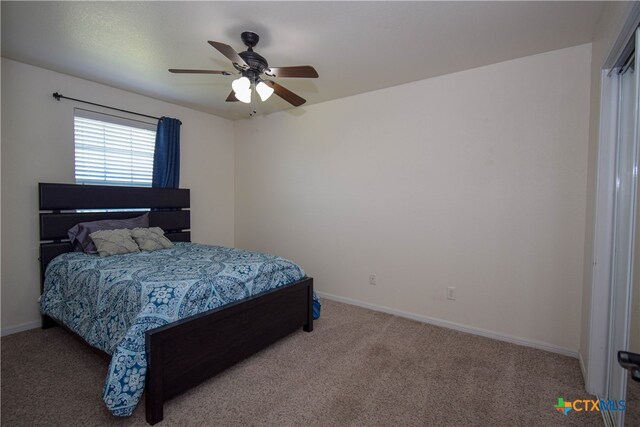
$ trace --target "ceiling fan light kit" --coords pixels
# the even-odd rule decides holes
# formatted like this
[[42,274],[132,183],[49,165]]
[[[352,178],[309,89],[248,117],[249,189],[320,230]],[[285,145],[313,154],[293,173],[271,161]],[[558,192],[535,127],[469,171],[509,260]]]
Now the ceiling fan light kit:
[[[253,86],[263,103],[274,93],[295,107],[305,104],[306,100],[271,80],[262,80],[261,74],[271,78],[285,78],[289,77],[306,78],[317,78],[318,74],[312,66],[306,65],[302,66],[274,67],[269,68],[267,60],[257,53],[253,51],[253,47],[259,42],[259,36],[255,33],[246,31],[241,34],[241,38],[248,50],[238,53],[230,46],[220,42],[210,41],[208,43],[230,60],[240,76],[232,82],[232,91],[227,98],[227,102],[240,101],[244,103],[251,103]],[[226,71],[189,69],[168,69],[172,73],[186,73],[232,75]]]

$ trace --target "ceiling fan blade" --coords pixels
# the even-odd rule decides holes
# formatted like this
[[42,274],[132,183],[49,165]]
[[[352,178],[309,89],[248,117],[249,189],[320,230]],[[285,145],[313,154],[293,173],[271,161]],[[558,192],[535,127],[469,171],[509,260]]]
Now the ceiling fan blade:
[[233,90],[232,90],[226,99],[226,102],[237,102],[238,100],[235,96],[235,94]]
[[275,94],[296,107],[305,104],[306,100],[282,86],[275,82],[268,80],[264,80],[264,83],[274,89]]
[[311,66],[306,65],[304,66],[273,67],[265,70],[265,74],[270,77],[291,77],[314,78],[318,78],[318,74],[316,70]]
[[174,73],[184,73],[205,74],[213,74],[230,75],[232,74],[226,71],[212,70],[189,69],[168,69],[169,72]]
[[248,64],[246,63],[232,47],[223,43],[212,41],[208,41],[208,43],[229,59],[231,62],[236,64],[243,68],[249,68]]

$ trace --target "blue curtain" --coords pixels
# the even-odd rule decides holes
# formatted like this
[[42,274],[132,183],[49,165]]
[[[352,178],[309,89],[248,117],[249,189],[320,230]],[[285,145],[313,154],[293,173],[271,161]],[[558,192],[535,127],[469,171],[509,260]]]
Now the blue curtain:
[[162,117],[158,123],[155,146],[153,169],[152,187],[157,188],[179,188],[180,163],[180,131],[181,121],[177,119],[166,117]]

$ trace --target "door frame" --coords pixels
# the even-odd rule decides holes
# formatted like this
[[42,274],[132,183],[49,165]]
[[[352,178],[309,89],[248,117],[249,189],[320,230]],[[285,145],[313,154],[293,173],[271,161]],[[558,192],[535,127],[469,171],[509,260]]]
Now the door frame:
[[597,176],[596,199],[596,209],[594,223],[594,240],[592,260],[592,275],[591,314],[589,320],[589,340],[587,364],[585,368],[585,382],[587,391],[600,397],[605,396],[608,376],[608,358],[611,288],[610,284],[611,276],[613,249],[614,199],[618,101],[619,83],[620,79],[617,74],[609,76],[609,70],[601,70],[601,105]]

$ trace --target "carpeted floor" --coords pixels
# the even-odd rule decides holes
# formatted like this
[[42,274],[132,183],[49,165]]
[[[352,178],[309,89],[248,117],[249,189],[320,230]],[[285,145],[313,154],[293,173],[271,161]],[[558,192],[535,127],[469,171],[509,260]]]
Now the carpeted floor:
[[[603,425],[599,413],[572,411],[565,417],[553,408],[559,396],[567,400],[592,398],[585,393],[577,359],[567,357],[436,327],[389,315],[331,301],[324,301],[322,317],[311,334],[300,331],[166,404],[163,426],[248,425],[293,426],[526,426]],[[1,338],[1,422],[8,426],[145,425],[143,403],[139,405],[132,417],[122,419],[111,416],[102,404],[101,394],[107,366],[105,362],[58,327],[44,331],[37,329]]]

